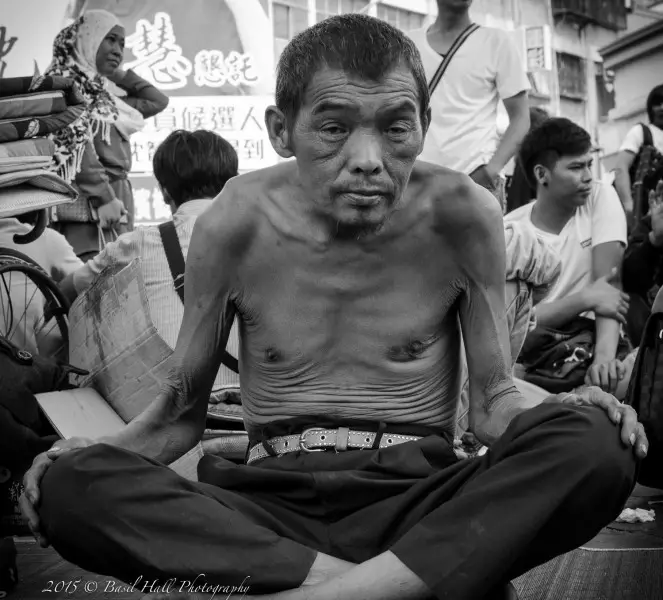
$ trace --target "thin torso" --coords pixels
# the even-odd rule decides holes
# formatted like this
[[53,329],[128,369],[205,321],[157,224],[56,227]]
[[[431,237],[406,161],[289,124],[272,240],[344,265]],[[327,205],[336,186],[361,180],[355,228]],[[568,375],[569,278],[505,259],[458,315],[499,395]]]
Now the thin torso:
[[272,421],[307,415],[425,425],[447,431],[453,431],[460,384],[460,337],[456,304],[465,287],[451,239],[434,228],[430,202],[425,193],[404,203],[404,207],[394,213],[385,231],[369,240],[337,240],[325,243],[316,240],[292,211],[289,189],[276,186],[256,205],[258,226],[239,268],[237,288],[230,294],[240,319],[242,399],[248,431]]

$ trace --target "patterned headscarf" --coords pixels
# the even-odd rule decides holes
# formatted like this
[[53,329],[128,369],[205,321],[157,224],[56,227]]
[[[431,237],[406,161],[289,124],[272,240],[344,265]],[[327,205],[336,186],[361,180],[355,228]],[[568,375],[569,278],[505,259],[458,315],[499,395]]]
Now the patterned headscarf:
[[45,72],[45,76],[64,76],[74,79],[79,85],[87,108],[80,118],[65,128],[53,134],[52,138],[56,145],[55,170],[68,182],[72,181],[80,170],[86,144],[101,130],[104,141],[110,143],[110,125],[117,120],[119,111],[115,100],[108,90],[108,80],[96,70],[96,55],[102,42],[111,29],[120,23],[116,17],[107,11],[93,10],[87,12],[57,35],[54,42],[52,63]]

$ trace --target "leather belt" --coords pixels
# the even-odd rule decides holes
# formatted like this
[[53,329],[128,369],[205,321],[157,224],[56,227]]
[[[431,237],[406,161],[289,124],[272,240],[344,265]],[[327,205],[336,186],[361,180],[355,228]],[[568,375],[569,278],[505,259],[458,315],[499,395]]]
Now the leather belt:
[[[335,429],[314,428],[305,429],[301,434],[278,436],[256,445],[249,452],[246,463],[250,464],[255,461],[274,455],[282,455],[287,453],[300,451],[307,452],[319,452],[331,449],[338,451],[344,451],[348,449],[372,449],[377,434],[374,432],[358,431],[343,427]],[[385,432],[381,434],[378,448],[384,448],[421,439],[421,436],[404,435]],[[265,444],[272,448],[273,454],[266,449]]]

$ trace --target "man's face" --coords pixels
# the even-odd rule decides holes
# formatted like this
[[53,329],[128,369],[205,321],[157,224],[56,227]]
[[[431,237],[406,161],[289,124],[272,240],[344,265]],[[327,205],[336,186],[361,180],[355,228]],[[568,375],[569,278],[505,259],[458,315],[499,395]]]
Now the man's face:
[[416,160],[423,147],[424,135],[415,80],[408,68],[398,66],[380,82],[365,81],[336,69],[323,68],[313,77],[291,133],[290,146],[296,158],[302,182],[309,197],[337,223],[339,234],[345,233],[357,237],[378,231],[387,221],[401,198]]
[[593,178],[592,170],[593,160],[592,156],[589,152],[583,155],[571,157],[567,156],[560,157],[551,171],[548,182],[549,193],[560,201],[573,206],[580,206],[585,205],[591,195]]

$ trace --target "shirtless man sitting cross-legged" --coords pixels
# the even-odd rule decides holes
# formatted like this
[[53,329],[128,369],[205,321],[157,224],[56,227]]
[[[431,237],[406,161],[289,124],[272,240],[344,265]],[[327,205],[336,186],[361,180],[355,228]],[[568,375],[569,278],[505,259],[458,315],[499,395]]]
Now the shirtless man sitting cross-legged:
[[[634,411],[598,389],[552,397],[538,407],[526,401],[512,382],[505,310],[505,238],[500,208],[492,195],[461,174],[417,161],[429,122],[428,93],[420,58],[411,41],[387,23],[363,15],[344,15],[321,22],[293,39],[280,58],[275,106],[267,110],[266,121],[275,151],[293,161],[232,179],[203,218],[197,221],[187,260],[185,312],[168,382],[149,408],[112,439],[58,442],[58,450],[37,458],[27,477],[23,507],[33,526],[65,558],[86,569],[128,582],[183,581],[250,588],[250,593],[276,599],[380,600],[436,597],[457,600],[495,598],[512,578],[589,540],[619,514],[634,485],[637,464],[648,444]],[[189,482],[164,466],[194,446],[203,433],[208,397],[235,314],[240,320],[242,398],[251,442],[246,465],[238,465],[207,455],[199,463],[199,482]],[[454,455],[452,439],[459,392],[460,331],[465,342],[470,381],[470,426],[489,450],[483,457],[461,460]]]

